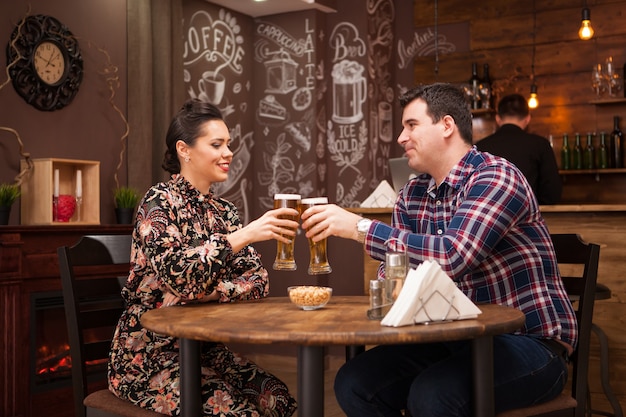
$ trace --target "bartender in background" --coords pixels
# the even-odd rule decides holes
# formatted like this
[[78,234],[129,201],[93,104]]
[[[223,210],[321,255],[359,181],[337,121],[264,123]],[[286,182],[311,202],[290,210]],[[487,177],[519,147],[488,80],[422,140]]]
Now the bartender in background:
[[529,108],[525,98],[519,94],[511,94],[502,98],[497,107],[496,121],[499,128],[494,134],[488,136],[476,143],[477,148],[481,151],[503,157],[517,166],[526,177],[534,192],[540,205],[555,204],[561,200],[562,186],[554,153],[547,139],[541,136],[529,133],[525,131],[531,119]]

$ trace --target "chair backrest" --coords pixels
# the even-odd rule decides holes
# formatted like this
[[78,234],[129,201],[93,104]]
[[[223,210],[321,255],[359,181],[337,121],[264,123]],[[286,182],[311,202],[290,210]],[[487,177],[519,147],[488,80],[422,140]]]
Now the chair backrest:
[[[576,234],[552,234],[551,236],[563,281],[568,294],[574,305],[578,322],[578,344],[571,358],[572,362],[572,396],[576,399],[577,405],[574,416],[584,417],[587,406],[589,358],[593,315],[600,249],[600,245],[585,242]],[[577,264],[577,268],[572,267]]]
[[82,237],[75,245],[59,247],[57,250],[68,331],[72,369],[72,382],[76,417],[85,417],[85,409],[83,400],[89,392],[88,381],[98,378],[105,382],[106,370],[114,329],[123,309],[123,300],[121,296],[121,288],[129,273],[131,244],[131,235],[93,235]]

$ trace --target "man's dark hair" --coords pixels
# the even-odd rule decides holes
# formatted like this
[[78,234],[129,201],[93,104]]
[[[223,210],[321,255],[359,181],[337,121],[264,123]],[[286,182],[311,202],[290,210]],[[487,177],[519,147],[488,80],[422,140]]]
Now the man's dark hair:
[[529,109],[528,104],[526,100],[522,95],[518,94],[512,94],[503,97],[498,103],[497,112],[500,117],[516,117],[521,119],[529,115]]
[[473,144],[472,117],[471,112],[463,91],[458,87],[452,84],[446,83],[436,83],[428,85],[419,86],[412,89],[403,94],[399,99],[401,107],[404,109],[408,104],[417,99],[421,99],[425,102],[427,107],[426,111],[434,123],[440,121],[444,116],[448,115],[453,118],[458,128],[460,135],[466,143]]

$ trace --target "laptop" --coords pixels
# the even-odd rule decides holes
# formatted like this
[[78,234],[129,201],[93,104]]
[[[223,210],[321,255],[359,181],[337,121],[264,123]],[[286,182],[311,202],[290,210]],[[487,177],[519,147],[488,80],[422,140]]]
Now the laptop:
[[420,174],[408,166],[407,158],[403,157],[397,157],[395,158],[389,158],[389,167],[393,184],[393,188],[398,191],[412,178]]

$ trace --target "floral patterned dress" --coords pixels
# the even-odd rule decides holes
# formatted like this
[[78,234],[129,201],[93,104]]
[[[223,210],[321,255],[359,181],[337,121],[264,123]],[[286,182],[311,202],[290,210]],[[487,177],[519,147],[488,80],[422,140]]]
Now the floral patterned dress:
[[[145,195],[138,209],[131,251],[131,270],[122,294],[126,302],[126,308],[118,323],[113,340],[108,369],[109,389],[119,397],[127,399],[144,408],[175,416],[180,414],[180,377],[179,346],[176,338],[157,334],[142,327],[139,319],[148,310],[161,307],[165,291],[181,297],[181,303],[197,302],[214,290],[219,293],[220,302],[262,298],[269,294],[268,272],[261,263],[259,254],[249,245],[235,254],[226,238],[227,234],[241,227],[236,208],[231,202],[200,193],[177,173],[170,181],[153,186]],[[202,395],[204,416],[272,417],[291,416],[296,408],[296,402],[283,382],[246,359],[233,353],[223,343],[202,343]]]

